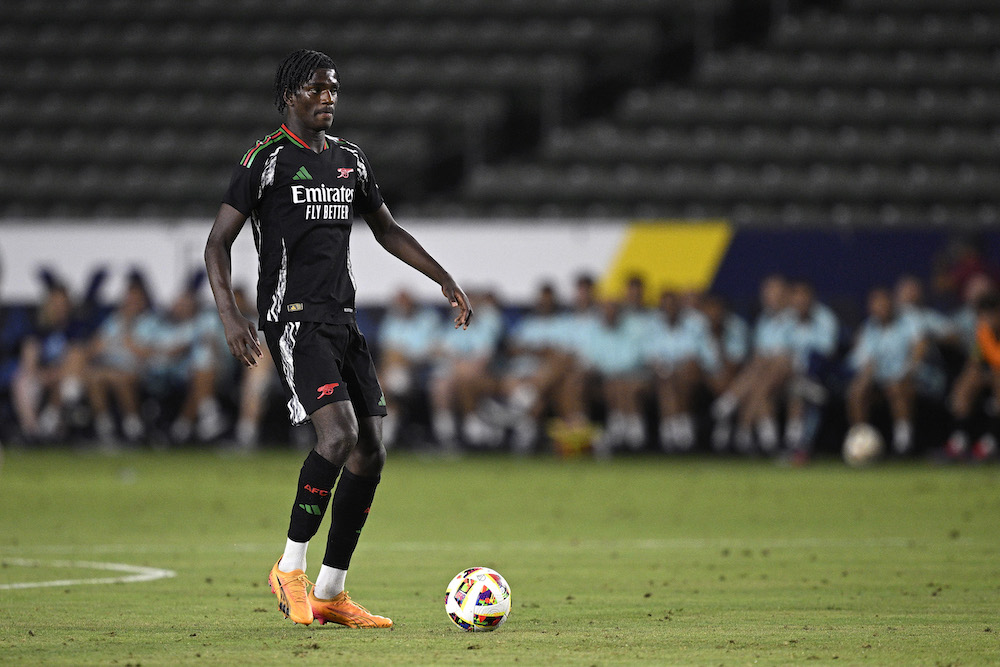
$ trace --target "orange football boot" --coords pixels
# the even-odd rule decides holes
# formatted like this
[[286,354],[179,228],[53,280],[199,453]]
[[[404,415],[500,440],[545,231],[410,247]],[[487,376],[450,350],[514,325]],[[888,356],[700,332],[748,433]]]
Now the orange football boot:
[[366,609],[352,600],[346,590],[329,600],[317,599],[310,590],[308,598],[316,622],[320,624],[335,623],[354,628],[391,628],[393,624],[392,619],[372,614]]
[[298,569],[286,573],[278,569],[279,560],[270,571],[268,578],[271,590],[278,598],[280,611],[287,617],[296,623],[308,625],[312,623],[314,619],[313,611],[307,596],[307,587],[311,585],[304,572]]

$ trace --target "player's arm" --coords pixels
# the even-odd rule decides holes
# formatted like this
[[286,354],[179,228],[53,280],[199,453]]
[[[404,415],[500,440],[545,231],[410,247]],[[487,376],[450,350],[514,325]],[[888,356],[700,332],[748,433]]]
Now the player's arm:
[[222,204],[215,220],[205,248],[205,259],[207,274],[224,328],[228,346],[233,356],[248,366],[257,366],[257,360],[262,354],[254,323],[244,317],[238,308],[232,286],[231,248],[235,239],[244,225],[246,218],[244,214],[228,204]]
[[436,282],[440,285],[443,293],[453,307],[457,307],[461,310],[454,320],[456,328],[468,329],[473,313],[472,305],[463,290],[451,276],[408,232],[397,224],[387,207],[384,203],[379,209],[362,215],[380,245],[390,253]]

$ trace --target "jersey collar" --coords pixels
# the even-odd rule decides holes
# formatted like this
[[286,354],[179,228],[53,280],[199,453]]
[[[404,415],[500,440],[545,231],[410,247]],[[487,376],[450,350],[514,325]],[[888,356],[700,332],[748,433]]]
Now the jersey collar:
[[[311,147],[302,140],[296,135],[283,123],[281,125],[281,130],[288,136],[291,141],[300,147],[312,150]],[[326,150],[328,147],[328,142],[326,137],[324,134],[324,142],[322,150]]]

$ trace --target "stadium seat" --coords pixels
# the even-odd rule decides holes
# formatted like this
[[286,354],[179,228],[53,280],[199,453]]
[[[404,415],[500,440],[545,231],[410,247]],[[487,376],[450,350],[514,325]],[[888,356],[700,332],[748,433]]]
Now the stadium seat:
[[[895,225],[914,216],[976,224],[995,223],[1000,200],[993,187],[999,138],[1000,13],[994,0],[854,0],[792,7],[776,16],[772,32],[760,41],[712,44],[699,31],[711,31],[711,17],[737,18],[732,0],[466,0],[285,1],[279,14],[270,0],[189,0],[181,13],[175,0],[35,0],[0,4],[0,115],[19,121],[7,134],[0,165],[0,215],[74,211],[112,215],[157,215],[213,209],[237,154],[276,125],[270,90],[276,60],[305,42],[329,49],[342,70],[344,88],[334,132],[363,145],[373,158],[380,183],[409,211],[566,215],[729,215],[743,224],[817,224],[824,217]],[[450,176],[432,185],[413,168],[427,164]],[[672,60],[687,39],[694,53],[690,70]],[[103,185],[120,179],[126,184],[118,201]],[[59,191],[45,182],[53,177],[74,185]],[[58,168],[45,158],[57,152],[62,158]],[[65,113],[66,96],[73,98],[72,118]],[[234,110],[219,127],[220,110]]]

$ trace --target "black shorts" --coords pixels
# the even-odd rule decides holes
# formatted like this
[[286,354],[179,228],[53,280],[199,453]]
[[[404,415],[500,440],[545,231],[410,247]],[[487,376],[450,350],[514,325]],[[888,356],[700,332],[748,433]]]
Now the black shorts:
[[266,322],[263,329],[264,335],[285,389],[289,396],[288,407],[291,424],[296,425],[307,423],[311,414],[321,407],[330,403],[351,400],[358,417],[387,415],[384,395],[377,378],[372,358],[366,340],[355,324],[333,324],[309,322]]

